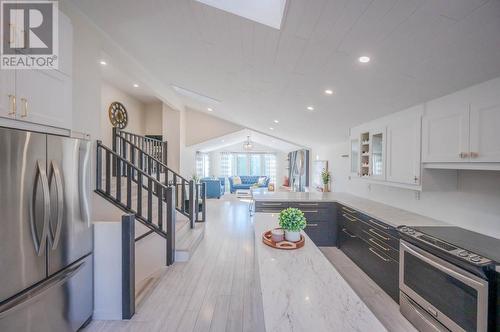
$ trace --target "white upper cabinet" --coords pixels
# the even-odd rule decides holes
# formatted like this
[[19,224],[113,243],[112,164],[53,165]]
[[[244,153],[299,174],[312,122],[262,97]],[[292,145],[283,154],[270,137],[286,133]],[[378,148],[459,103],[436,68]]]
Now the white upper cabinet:
[[71,128],[72,112],[72,90],[71,81],[67,76],[56,70],[19,70],[16,74],[16,80],[17,112],[18,119],[38,124],[62,128]]
[[469,169],[498,169],[499,165],[493,163],[500,163],[500,79],[495,79],[455,93],[427,103],[426,113],[423,118],[422,157],[426,167]]
[[[455,108],[432,109],[431,114],[424,116],[422,127],[422,156],[423,162],[463,162],[468,157],[469,133],[469,111],[467,105],[463,104]],[[428,109],[433,106],[429,104]]]
[[30,69],[8,70],[0,70],[0,117],[8,118],[39,125],[49,126],[64,129],[71,129],[72,125],[72,50],[73,30],[69,18],[60,12],[59,17],[59,70],[40,70]]
[[471,104],[470,117],[470,162],[500,162],[500,89],[497,95],[497,100],[488,100]]
[[387,181],[409,185],[421,185],[421,130],[422,106],[412,107],[405,115],[397,115],[388,123],[387,132],[387,176],[386,174]]
[[15,70],[0,70],[0,116],[3,117],[15,118],[16,107],[15,86]]

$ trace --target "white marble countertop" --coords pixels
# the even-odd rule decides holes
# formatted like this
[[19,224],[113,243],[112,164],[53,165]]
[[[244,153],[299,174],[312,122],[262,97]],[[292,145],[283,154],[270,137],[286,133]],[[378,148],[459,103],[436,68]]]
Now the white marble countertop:
[[305,246],[297,250],[281,250],[272,248],[264,244],[261,239],[262,233],[277,226],[277,214],[259,213],[254,216],[256,250],[263,302],[266,330],[275,332],[282,331],[387,331],[384,327],[316,246],[304,233],[306,240]]
[[448,225],[447,223],[404,210],[353,195],[345,193],[297,192],[283,192],[253,191],[253,199],[257,202],[261,201],[272,202],[282,201],[299,202],[307,201],[324,202],[337,202],[351,208],[361,212],[375,219],[396,227],[403,225],[410,226],[431,226]]

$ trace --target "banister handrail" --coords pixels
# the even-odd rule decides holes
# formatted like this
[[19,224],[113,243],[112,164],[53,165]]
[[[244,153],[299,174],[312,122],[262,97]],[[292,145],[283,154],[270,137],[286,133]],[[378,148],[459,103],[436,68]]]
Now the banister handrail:
[[181,175],[175,171],[170,168],[165,164],[161,161],[156,158],[155,156],[151,155],[144,151],[138,146],[133,142],[126,138],[121,136],[117,136],[120,137],[118,138],[126,142],[138,151],[142,152],[145,156],[150,157],[156,162],[164,169],[173,174],[178,178],[187,182],[189,182],[189,180],[185,178]]
[[126,165],[130,166],[132,168],[140,173],[144,176],[149,180],[160,186],[164,189],[167,189],[168,187],[160,181],[155,178],[144,171],[137,166],[125,159],[117,153],[113,151],[113,150],[102,144],[102,141],[98,140],[97,143],[98,147],[99,147],[109,152],[114,156],[117,158]]

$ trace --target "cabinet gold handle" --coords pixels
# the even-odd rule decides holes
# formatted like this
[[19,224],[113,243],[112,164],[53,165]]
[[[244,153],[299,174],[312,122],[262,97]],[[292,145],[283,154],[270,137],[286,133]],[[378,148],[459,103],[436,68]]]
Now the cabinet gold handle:
[[371,252],[382,260],[386,262],[389,262],[390,260],[391,259],[387,259],[382,256],[376,252],[373,248],[370,247],[369,250]]
[[316,227],[319,225],[317,224],[307,224],[306,227]]
[[386,241],[388,241],[391,239],[388,237],[386,237],[379,233],[374,230],[375,229],[370,228],[369,231],[369,232]]
[[369,219],[369,222],[372,224],[382,228],[386,230],[390,230],[390,227],[387,226],[382,224],[381,223],[376,221],[372,219]]
[[352,222],[358,221],[354,218],[353,216],[354,219],[351,219],[348,215],[344,214],[343,213],[343,217]]
[[22,115],[21,113],[21,117],[27,117],[28,113],[28,102],[26,98],[21,98],[21,102],[22,100],[24,107],[24,111]]
[[9,94],[8,96],[11,104],[11,112],[8,113],[8,115],[15,115],[16,113],[16,97],[13,95]]
[[349,233],[346,229],[347,228],[343,228],[342,231],[343,232],[348,235],[348,236],[352,238],[356,238],[356,236],[352,234]]
[[318,213],[318,210],[304,210],[301,212],[306,213]]
[[342,210],[346,211],[350,213],[356,213],[356,211],[352,210],[349,209],[343,206],[342,209]]
[[383,246],[379,244],[372,238],[371,239],[370,237],[369,242],[375,245],[379,248],[385,251],[389,251],[390,249]]

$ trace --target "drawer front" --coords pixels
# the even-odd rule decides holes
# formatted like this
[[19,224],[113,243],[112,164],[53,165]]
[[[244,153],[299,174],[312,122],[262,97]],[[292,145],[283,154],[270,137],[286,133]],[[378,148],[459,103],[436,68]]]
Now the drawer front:
[[291,202],[290,205],[292,207],[301,209],[331,209],[334,207],[335,203],[321,202]]
[[371,235],[372,234],[368,234],[363,230],[362,229],[362,234],[360,237],[370,246],[375,248],[380,252],[394,260],[398,262],[399,262],[399,250],[393,248],[386,243]]
[[335,217],[334,212],[333,210],[327,209],[304,208],[303,208],[299,208],[304,214],[304,215],[308,222],[328,222],[333,221]]
[[367,257],[361,267],[368,276],[374,281],[390,296],[397,302],[399,302],[399,263],[395,261],[376,248],[378,247],[367,245]]
[[317,246],[334,246],[336,243],[336,236],[335,227],[334,223],[316,222],[309,222],[304,230],[306,233],[315,244]]
[[361,213],[358,213],[358,218],[359,218],[368,224],[375,229],[394,237],[399,238],[399,234],[397,229],[394,227],[386,224],[378,220]]
[[281,208],[283,209],[288,208],[289,204],[286,202],[271,202],[257,201],[255,204],[256,208],[273,208],[273,209],[277,208]]

